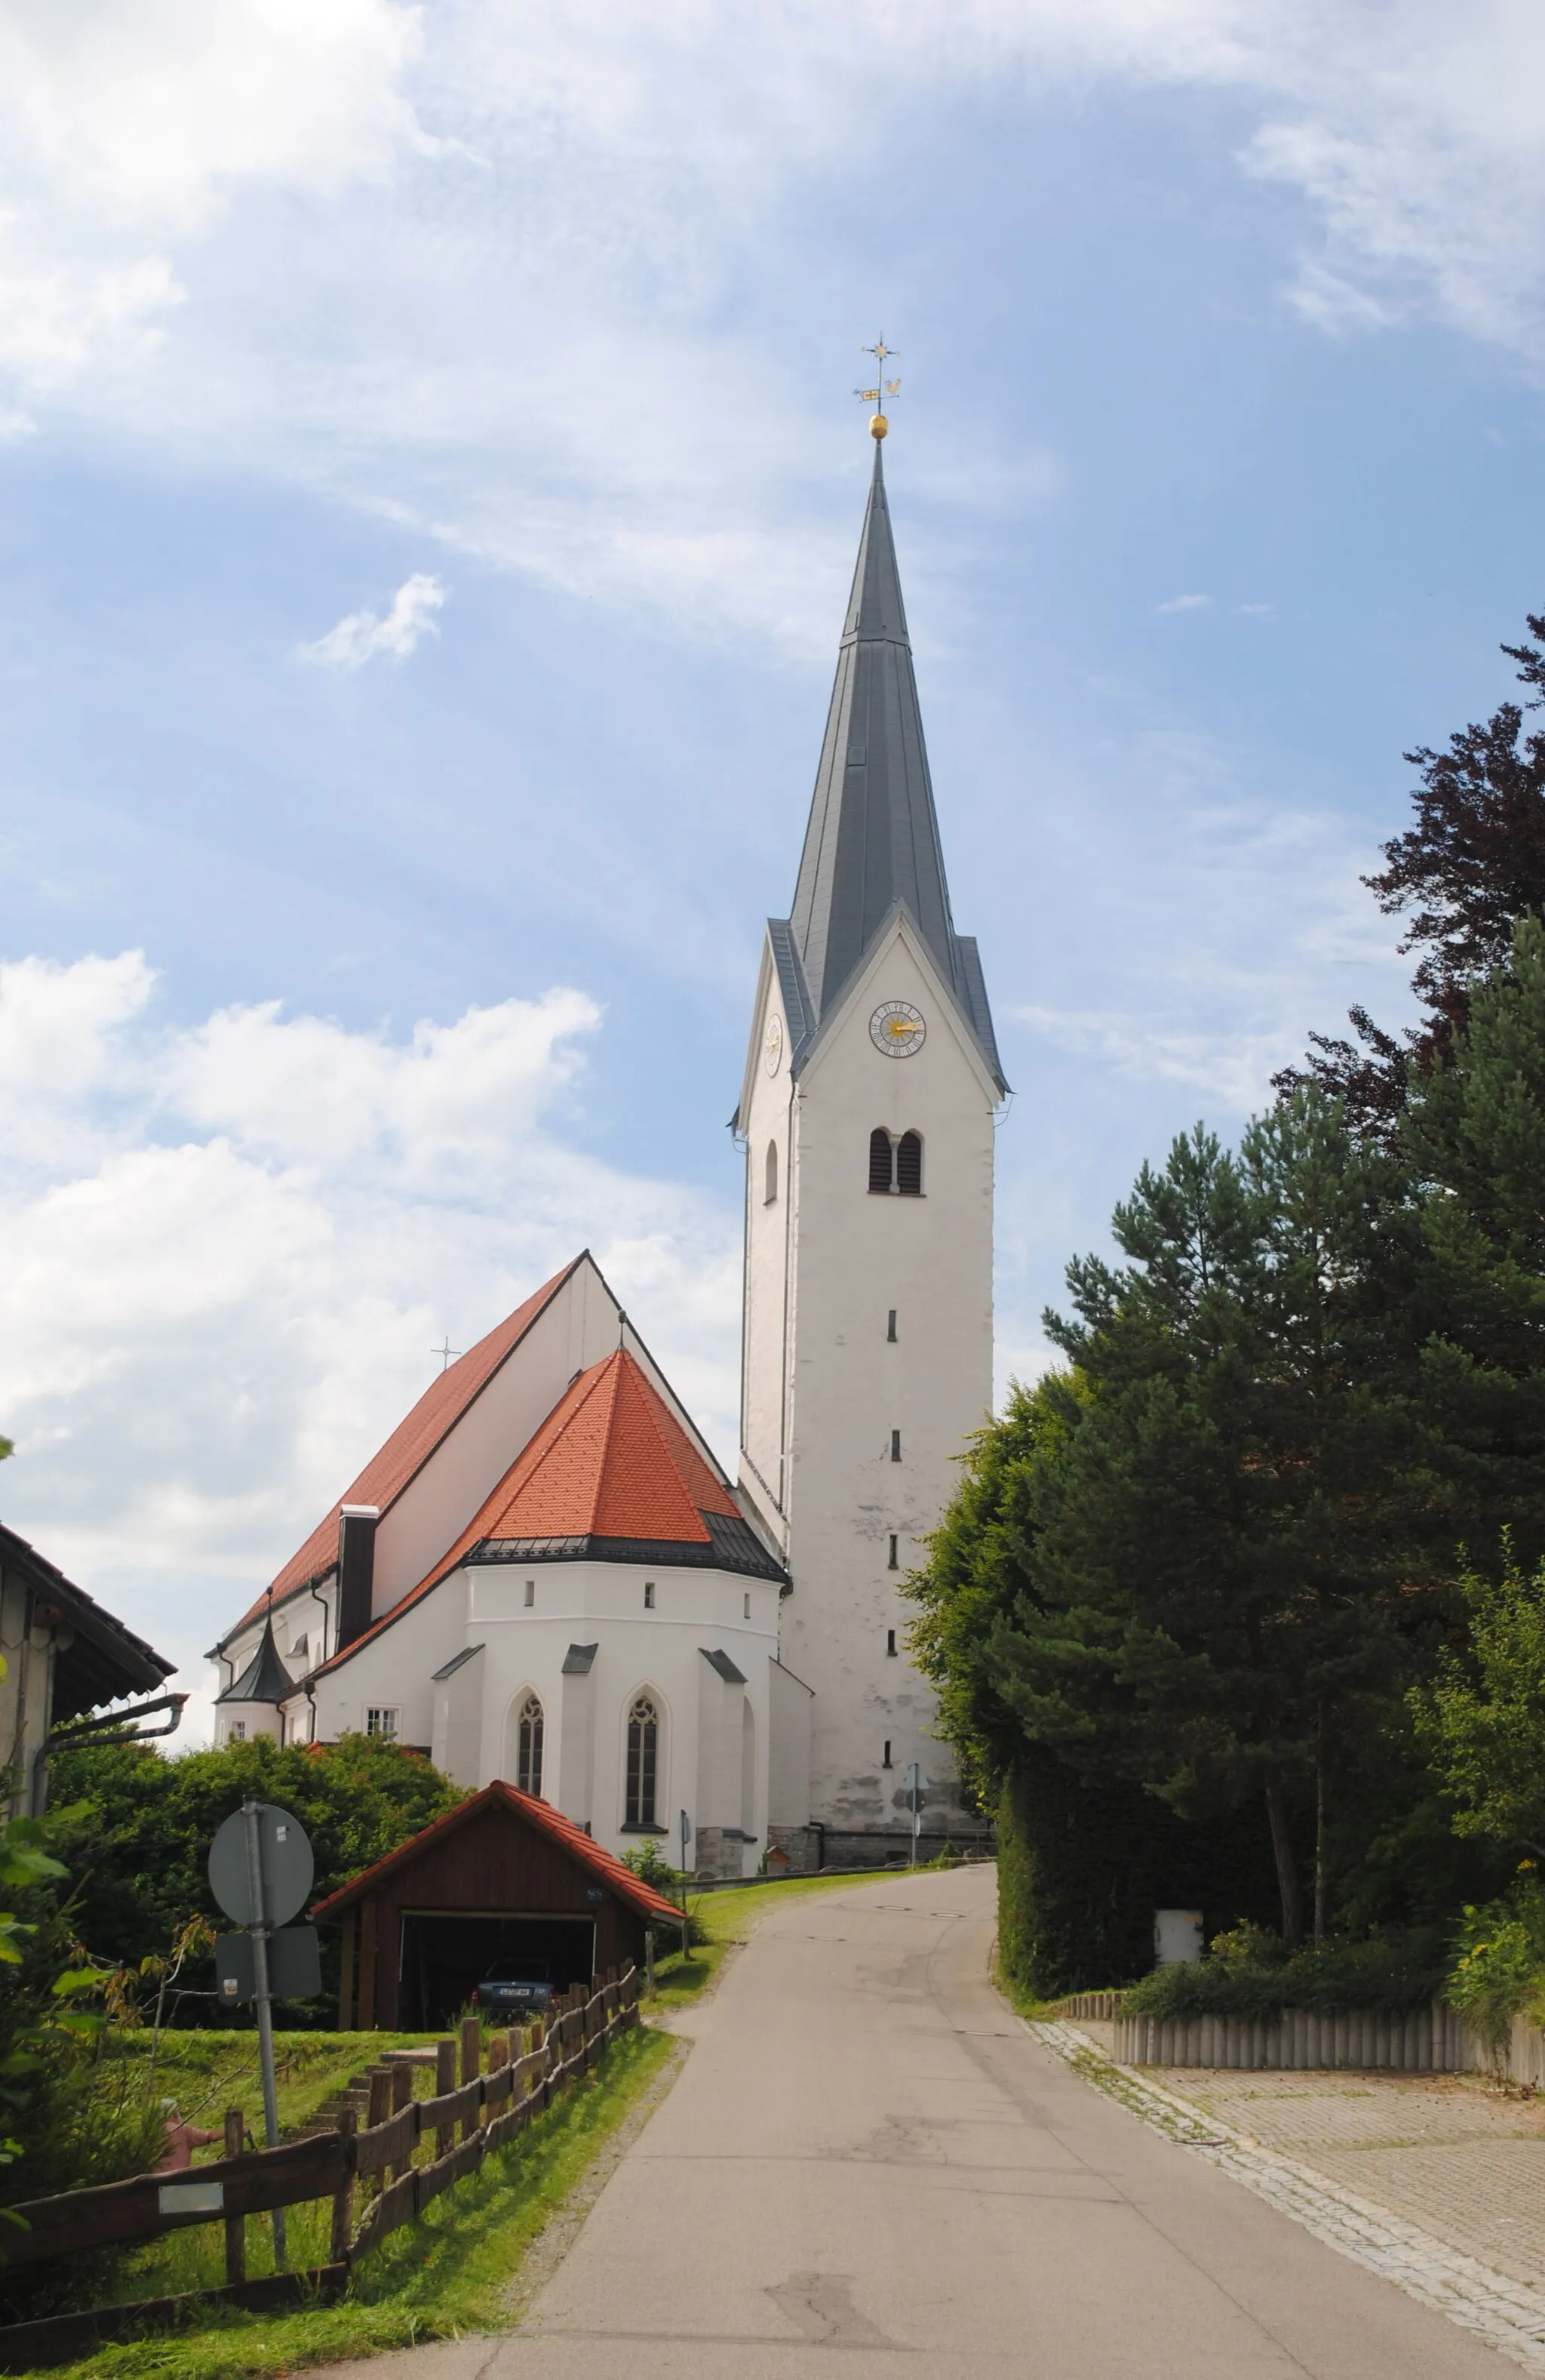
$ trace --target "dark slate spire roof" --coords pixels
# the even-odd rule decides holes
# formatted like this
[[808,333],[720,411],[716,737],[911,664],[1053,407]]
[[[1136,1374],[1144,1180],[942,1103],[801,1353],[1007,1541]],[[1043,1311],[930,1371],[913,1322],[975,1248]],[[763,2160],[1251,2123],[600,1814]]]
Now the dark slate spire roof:
[[770,924],[795,1054],[839,996],[898,904],[906,907],[958,1001],[996,1080],[1004,1087],[976,944],[954,930],[878,444],[876,440],[874,473],[791,916]]
[[271,1612],[265,1619],[264,1632],[257,1652],[246,1670],[216,1697],[217,1702],[266,1704],[279,1706],[295,1693],[296,1687],[280,1657],[274,1638]]

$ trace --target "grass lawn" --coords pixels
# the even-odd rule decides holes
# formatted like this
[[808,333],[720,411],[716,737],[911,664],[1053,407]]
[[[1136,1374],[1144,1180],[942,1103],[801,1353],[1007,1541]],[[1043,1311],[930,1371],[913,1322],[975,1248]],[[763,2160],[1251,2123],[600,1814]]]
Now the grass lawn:
[[[605,2061],[514,2143],[362,2261],[344,2302],[282,2313],[200,2313],[196,2325],[106,2346],[59,2374],[65,2380],[245,2380],[470,2332],[496,2332],[511,2321],[510,2292],[529,2246],[583,2178],[672,2052],[670,2037],[646,2023],[622,2037]],[[645,2016],[689,2004],[707,1989],[730,1947],[746,1939],[760,1916],[791,1899],[896,1879],[892,1871],[867,1876],[822,1876],[694,1896],[692,1909],[709,1939],[683,1962],[678,1955],[658,1964],[658,1993]],[[163,2036],[154,2085],[195,2122],[217,2130],[226,2107],[239,2105],[259,2141],[261,2124],[254,2034],[206,2033]],[[302,2125],[354,2074],[390,2047],[427,2039],[425,2035],[279,2034],[281,2125]],[[91,2300],[97,2304],[197,2289],[224,2277],[219,2226],[178,2233],[121,2262],[115,2286]],[[290,2262],[296,2266],[325,2262],[329,2206],[289,2210]],[[247,2223],[248,2273],[270,2270],[267,2225],[256,2217]],[[149,2037],[139,2038],[131,2054],[149,2058]]]

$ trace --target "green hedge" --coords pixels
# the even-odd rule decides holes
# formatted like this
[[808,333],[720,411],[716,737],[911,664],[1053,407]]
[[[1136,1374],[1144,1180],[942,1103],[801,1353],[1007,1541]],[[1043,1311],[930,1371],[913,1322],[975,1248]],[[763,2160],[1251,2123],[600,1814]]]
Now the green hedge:
[[999,1812],[999,1958],[1006,1975],[1037,1997],[1047,1998],[1132,1981],[1152,1967],[1153,1912],[1165,1906],[1200,1909],[1209,1936],[1243,1919],[1268,1925],[1277,1919],[1274,1873],[1264,1811],[1252,1806],[1204,1825],[1183,1822],[1154,1798],[1126,1783],[1090,1786],[1034,1746],[1028,1747],[1003,1793]]
[[1394,2015],[1429,2008],[1442,1989],[1448,1962],[1441,1935],[1434,1929],[1358,1943],[1339,1943],[1259,1963],[1237,1964],[1209,1957],[1197,1963],[1166,1966],[1149,1974],[1131,1990],[1125,2003],[1125,2012],[1180,2020],[1213,2014],[1270,2021],[1293,2009],[1320,2011],[1372,2010]]

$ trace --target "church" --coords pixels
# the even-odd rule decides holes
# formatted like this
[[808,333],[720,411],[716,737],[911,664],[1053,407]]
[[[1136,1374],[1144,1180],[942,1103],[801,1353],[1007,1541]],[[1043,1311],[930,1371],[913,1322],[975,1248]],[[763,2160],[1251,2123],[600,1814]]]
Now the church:
[[873,476],[791,911],[767,923],[734,1131],[746,1170],[739,1476],[730,1480],[586,1250],[439,1377],[211,1657],[220,1665],[216,1742],[259,1734],[320,1742],[355,1730],[416,1746],[469,1789],[501,1779],[542,1798],[616,1853],[651,1834],[705,1879],[751,1876],[766,1856],[795,1868],[884,1864],[910,1841],[904,1779],[916,1762],[929,1779],[923,1848],[981,1835],[932,1727],[935,1697],[908,1658],[903,1582],[955,1488],[959,1454],[991,1410],[994,1129],[1006,1095],[977,945],[953,924],[884,480],[884,416],[875,415]]

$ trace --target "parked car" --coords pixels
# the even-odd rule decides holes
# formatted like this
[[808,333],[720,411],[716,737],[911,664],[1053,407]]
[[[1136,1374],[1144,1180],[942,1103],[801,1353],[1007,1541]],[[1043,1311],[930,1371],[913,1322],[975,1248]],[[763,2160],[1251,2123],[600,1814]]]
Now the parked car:
[[540,1960],[517,1958],[496,1961],[472,1994],[473,2004],[482,2015],[520,2018],[547,2010],[554,1993],[549,1962]]

